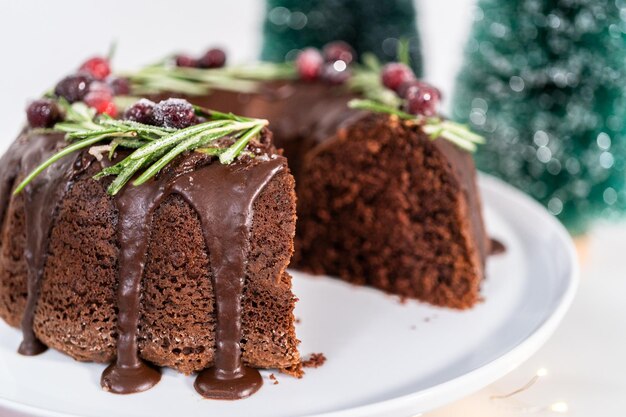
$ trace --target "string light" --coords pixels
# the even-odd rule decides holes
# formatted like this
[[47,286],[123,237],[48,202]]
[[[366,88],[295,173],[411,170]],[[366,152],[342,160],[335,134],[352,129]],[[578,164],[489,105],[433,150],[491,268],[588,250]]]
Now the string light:
[[516,405],[504,404],[499,403],[505,400],[509,400],[523,392],[527,391],[538,382],[541,378],[546,376],[548,372],[546,368],[540,368],[531,379],[519,388],[505,394],[491,396],[490,400],[498,403],[502,406],[509,410],[529,414],[538,413],[546,411],[555,413],[564,414],[568,412],[569,408],[568,404],[563,401],[559,401],[546,406],[531,406],[521,403],[518,399],[513,399],[517,403]]

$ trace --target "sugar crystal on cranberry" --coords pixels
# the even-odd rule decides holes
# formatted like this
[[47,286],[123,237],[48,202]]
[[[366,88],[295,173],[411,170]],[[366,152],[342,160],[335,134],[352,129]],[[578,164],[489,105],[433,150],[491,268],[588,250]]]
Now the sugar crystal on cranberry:
[[196,124],[196,117],[194,109],[192,105],[184,99],[175,98],[171,98],[160,102],[154,107],[153,118],[156,125],[165,127],[182,129],[190,126]]
[[153,115],[155,103],[147,99],[141,99],[126,109],[123,116],[124,119],[133,121],[145,124],[153,124]]

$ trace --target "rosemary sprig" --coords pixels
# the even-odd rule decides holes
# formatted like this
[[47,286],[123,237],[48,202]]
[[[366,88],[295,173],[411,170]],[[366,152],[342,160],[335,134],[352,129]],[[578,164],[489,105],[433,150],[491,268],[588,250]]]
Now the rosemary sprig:
[[477,144],[484,144],[484,138],[470,131],[468,127],[439,117],[426,117],[422,115],[415,115],[407,113],[401,110],[396,106],[391,106],[387,104],[368,99],[353,99],[347,104],[352,108],[394,115],[405,120],[411,120],[420,125],[423,131],[430,136],[431,140],[441,137],[470,152],[474,152],[477,148]]
[[402,101],[394,92],[386,88],[382,83],[380,76],[382,65],[376,56],[369,53],[363,55],[361,65],[356,65],[352,76],[348,82],[348,89],[363,96],[363,97],[372,101],[378,102],[391,107],[399,107]]
[[[219,155],[220,163],[227,164],[232,163],[242,152],[251,140],[258,136],[263,128],[268,124],[267,120],[248,118],[200,108],[196,108],[197,113],[209,119],[207,122],[181,129],[174,129],[147,125],[131,121],[111,119],[107,116],[95,116],[94,112],[82,103],[68,104],[63,102],[66,114],[66,121],[56,124],[54,130],[66,133],[66,139],[70,144],[49,158],[31,172],[15,189],[14,194],[21,192],[23,188],[48,167],[60,159],[78,150],[90,147],[101,142],[108,142],[109,158],[113,156],[116,149],[121,147],[134,150],[129,155],[117,163],[100,171],[93,178],[98,179],[108,176],[116,176],[106,191],[112,195],[117,194],[139,171],[144,170],[134,181],[133,185],[140,185],[151,179],[176,157],[182,153],[201,148],[207,153],[206,149],[215,148],[220,150],[210,154]],[[233,137],[237,139],[230,147],[208,146],[224,137]]]
[[216,89],[248,93],[257,92],[261,81],[294,79],[297,75],[293,63],[260,63],[244,66],[237,66],[209,69],[190,68],[173,66],[166,60],[160,63],[143,68],[137,72],[126,75],[131,82],[133,93],[143,95],[167,91],[195,96],[208,94],[211,90]]

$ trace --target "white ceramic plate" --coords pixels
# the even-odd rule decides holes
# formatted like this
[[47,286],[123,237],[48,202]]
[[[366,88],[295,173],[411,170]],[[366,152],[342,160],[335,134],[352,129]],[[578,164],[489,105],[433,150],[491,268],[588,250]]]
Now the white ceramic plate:
[[301,319],[298,330],[303,355],[322,351],[328,359],[322,367],[309,370],[301,381],[276,373],[279,382],[276,386],[268,379],[270,372],[264,372],[265,385],[257,394],[246,400],[227,402],[204,400],[192,389],[193,379],[167,370],[160,384],[148,392],[119,397],[102,391],[98,382],[103,365],[78,363],[53,350],[37,357],[22,357],[15,352],[20,340],[20,332],[0,324],[0,416],[104,417],[127,416],[155,417],[164,416],[206,417],[233,416],[410,416],[448,403],[480,389],[512,370],[538,349],[553,332],[565,313],[574,295],[578,274],[573,246],[565,230],[541,207],[510,187],[495,179],[483,176],[480,182],[489,232],[507,245],[507,253],[488,260],[488,277],[482,288],[485,301],[470,311],[458,312],[414,302],[400,303],[398,299],[372,289],[352,286],[330,278],[311,277],[294,272],[295,293],[300,297],[296,314]]

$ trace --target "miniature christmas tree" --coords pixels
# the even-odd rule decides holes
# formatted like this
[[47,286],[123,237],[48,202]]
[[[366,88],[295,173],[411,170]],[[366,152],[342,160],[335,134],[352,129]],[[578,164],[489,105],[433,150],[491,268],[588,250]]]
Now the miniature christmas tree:
[[469,123],[474,130],[487,138],[488,142],[476,155],[479,169],[496,175],[532,195],[562,220],[573,233],[582,233],[595,215],[614,216],[626,209],[625,178],[626,134],[626,2],[611,0],[480,0],[476,9],[474,28],[466,50],[466,63],[459,75],[453,115],[455,119]]
[[352,46],[360,56],[363,52],[373,52],[384,62],[396,59],[399,39],[409,40],[411,63],[416,74],[421,74],[421,64],[420,45],[415,22],[415,12],[412,0],[392,0],[383,2],[366,0],[267,0],[267,13],[264,25],[264,39],[262,59],[270,61],[280,62],[294,58],[298,50],[310,46],[320,48],[326,43],[337,40],[343,40]]

